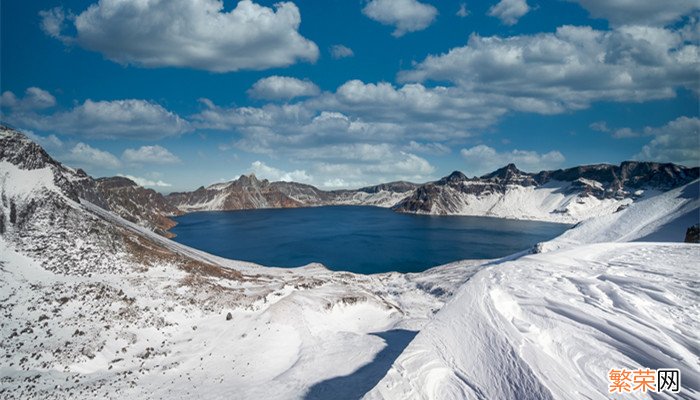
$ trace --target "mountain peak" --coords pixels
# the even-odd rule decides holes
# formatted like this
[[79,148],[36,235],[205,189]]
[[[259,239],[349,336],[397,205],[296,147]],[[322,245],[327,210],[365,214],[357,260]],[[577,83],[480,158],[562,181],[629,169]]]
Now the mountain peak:
[[449,175],[445,177],[444,177],[438,181],[439,184],[443,184],[459,182],[464,181],[468,179],[466,175],[459,171],[454,171]]
[[501,180],[509,180],[515,177],[522,176],[527,174],[517,168],[515,164],[510,163],[505,166],[496,170],[496,171],[481,176],[482,179],[493,179],[497,178]]

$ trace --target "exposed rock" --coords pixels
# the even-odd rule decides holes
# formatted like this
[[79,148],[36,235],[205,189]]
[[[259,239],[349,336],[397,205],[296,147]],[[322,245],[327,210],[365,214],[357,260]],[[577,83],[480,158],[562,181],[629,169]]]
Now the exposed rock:
[[687,229],[685,237],[684,242],[689,243],[700,243],[700,224],[695,224]]

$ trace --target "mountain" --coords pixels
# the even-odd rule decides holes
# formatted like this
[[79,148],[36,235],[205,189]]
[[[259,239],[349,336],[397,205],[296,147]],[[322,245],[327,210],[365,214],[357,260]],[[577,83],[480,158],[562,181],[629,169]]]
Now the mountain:
[[320,204],[326,198],[325,193],[312,186],[291,182],[270,182],[266,179],[260,180],[253,174],[249,175],[243,175],[238,179],[230,182],[222,183],[200,188],[192,192],[171,193],[166,198],[173,205],[184,211],[221,210],[233,210],[267,208],[290,208]]
[[573,223],[595,216],[613,213],[630,205],[633,201],[681,186],[698,178],[700,169],[660,163],[627,161],[619,165],[599,164],[552,171],[543,171],[536,174],[521,172],[512,164],[480,177],[470,178],[457,171],[442,179],[419,186],[408,196],[391,207],[398,212],[447,215],[474,215]]
[[329,205],[373,205],[389,207],[419,185],[406,182],[395,182],[362,188],[357,190],[346,190],[324,191],[310,185],[293,182],[270,182],[266,179],[260,180],[253,174],[242,176],[233,181],[211,185],[207,187],[201,187],[192,192],[178,192],[167,195],[166,200],[183,212],[199,211],[255,209],[264,208],[287,208]]
[[[189,397],[290,399],[349,398],[387,399],[538,398],[570,399],[574,392],[586,398],[609,398],[607,372],[613,367],[670,367],[682,370],[682,398],[697,398],[700,392],[695,331],[699,331],[696,285],[698,244],[649,242],[681,240],[690,222],[697,223],[700,200],[698,180],[654,196],[642,197],[619,212],[586,220],[559,237],[527,251],[498,260],[465,260],[414,274],[361,275],[330,271],[317,263],[294,269],[283,269],[224,259],[178,244],[116,214],[109,204],[124,203],[124,193],[138,193],[129,180],[100,180],[61,165],[20,133],[2,128],[0,132],[0,316],[0,397],[4,399],[185,398]],[[159,203],[157,196],[137,203]],[[463,180],[458,173],[446,185]],[[351,191],[346,197],[370,195]],[[655,185],[667,180],[663,171]]]
[[381,352],[384,337],[411,337],[474,271],[476,262],[468,261],[434,271],[411,275],[389,274],[366,276],[331,271],[317,264],[295,269],[282,269],[223,259],[176,243],[150,231],[146,224],[153,216],[142,206],[150,204],[154,212],[171,212],[159,196],[123,178],[94,179],[80,171],[65,167],[20,133],[0,127],[0,345],[0,399],[172,398],[206,392],[206,397],[225,398],[234,393],[245,398],[301,398],[316,384],[359,368]]
[[176,222],[168,217],[182,215],[182,212],[165,199],[163,195],[151,189],[143,188],[128,178],[122,177],[108,177],[95,179],[97,190],[107,205],[106,209],[114,212],[126,220],[136,223],[166,237],[173,237],[168,230],[175,226]]

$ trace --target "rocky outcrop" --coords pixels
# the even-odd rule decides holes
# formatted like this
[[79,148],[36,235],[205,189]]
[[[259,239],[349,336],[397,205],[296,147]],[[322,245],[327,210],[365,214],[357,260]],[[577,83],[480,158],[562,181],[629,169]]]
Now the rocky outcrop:
[[128,178],[120,177],[109,177],[107,178],[97,178],[96,183],[96,188],[107,204],[109,209],[127,220],[143,226],[157,233],[167,237],[174,236],[168,230],[175,226],[176,222],[168,217],[182,214],[182,212],[167,201],[163,195],[151,189],[143,188]]
[[687,229],[685,236],[684,242],[689,243],[700,243],[700,224],[695,224]]
[[[0,126],[0,161],[6,161],[23,170],[34,170],[49,167],[53,176],[53,183],[59,188],[66,197],[78,203],[86,201],[106,210],[114,212],[123,218],[154,231],[165,236],[173,236],[166,231],[176,224],[169,216],[181,214],[179,210],[166,201],[162,195],[150,189],[146,189],[125,178],[119,177],[94,179],[80,169],[76,170],[65,166],[55,160],[40,146],[21,133],[8,127]],[[33,203],[29,202],[28,207]]]

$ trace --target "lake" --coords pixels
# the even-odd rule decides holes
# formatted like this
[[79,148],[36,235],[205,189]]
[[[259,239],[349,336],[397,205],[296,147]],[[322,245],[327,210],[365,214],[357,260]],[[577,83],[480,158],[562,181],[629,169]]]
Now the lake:
[[268,266],[295,267],[318,261],[331,269],[367,274],[392,271],[417,272],[439,265],[464,259],[497,258],[527,249],[537,243],[558,236],[570,225],[540,222],[511,220],[483,217],[414,215],[397,213],[385,208],[362,206],[328,206],[326,207],[207,212],[197,212],[174,218],[179,224],[170,231],[177,235],[174,241],[226,258],[249,261]]

